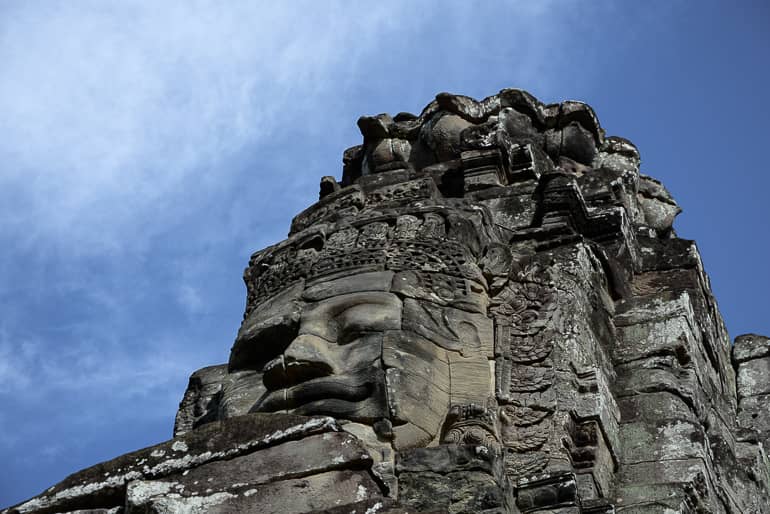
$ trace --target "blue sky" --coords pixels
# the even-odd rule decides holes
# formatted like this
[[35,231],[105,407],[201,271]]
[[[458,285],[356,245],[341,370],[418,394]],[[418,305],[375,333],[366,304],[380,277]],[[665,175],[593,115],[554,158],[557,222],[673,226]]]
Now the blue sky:
[[28,498],[77,469],[170,438],[175,411],[192,370],[226,360],[242,315],[246,293],[240,276],[251,252],[284,238],[292,216],[317,198],[319,177],[340,174],[342,150],[361,141],[354,121],[362,114],[419,110],[442,90],[483,98],[505,87],[525,88],[544,101],[581,100],[593,106],[608,134],[629,137],[641,150],[643,172],[663,180],[683,208],[676,225],[680,236],[697,240],[730,333],[770,333],[767,192],[770,183],[763,156],[769,142],[768,61],[770,54],[770,4],[762,2],[687,2],[534,1],[352,2],[4,1],[0,9],[0,261],[0,507]]

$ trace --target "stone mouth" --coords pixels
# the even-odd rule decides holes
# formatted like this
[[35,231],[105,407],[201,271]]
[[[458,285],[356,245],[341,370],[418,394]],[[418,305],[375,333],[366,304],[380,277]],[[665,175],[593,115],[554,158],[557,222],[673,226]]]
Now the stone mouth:
[[290,360],[281,355],[266,364],[263,371],[263,381],[268,390],[272,390],[287,389],[294,385],[301,384],[314,379],[328,377],[334,375],[334,370],[327,363],[318,362]]
[[285,410],[291,410],[312,403],[317,403],[324,400],[341,400],[347,402],[360,402],[370,397],[376,388],[370,373],[336,375],[314,378],[292,386],[270,391],[263,395],[251,410],[253,412],[273,412]]

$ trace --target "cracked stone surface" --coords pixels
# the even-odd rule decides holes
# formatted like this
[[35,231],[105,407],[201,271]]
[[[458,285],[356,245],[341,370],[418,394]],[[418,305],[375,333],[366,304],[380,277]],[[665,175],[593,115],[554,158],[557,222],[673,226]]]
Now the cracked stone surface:
[[523,90],[507,89],[482,100],[441,92],[420,114],[374,115],[358,119],[363,144],[345,150],[340,178],[322,177],[318,201],[293,218],[287,239],[253,254],[243,275],[248,294],[244,318],[226,362],[193,372],[176,416],[173,439],[76,473],[43,493],[2,513],[328,512],[333,513],[770,513],[770,341],[757,333],[729,339],[695,242],[680,238],[672,226],[681,209],[662,183],[640,172],[640,153],[628,139],[606,135],[591,107],[578,101],[544,104]]

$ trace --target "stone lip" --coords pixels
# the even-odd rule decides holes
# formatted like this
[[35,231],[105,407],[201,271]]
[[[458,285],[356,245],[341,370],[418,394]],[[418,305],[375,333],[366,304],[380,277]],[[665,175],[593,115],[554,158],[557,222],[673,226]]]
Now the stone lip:
[[160,444],[129,453],[73,474],[41,494],[23,503],[3,510],[1,514],[48,513],[86,509],[109,508],[122,505],[128,481],[159,478],[213,461],[228,459],[312,434],[341,430],[335,420],[328,417],[307,417],[285,414],[255,413],[210,423],[179,437]]

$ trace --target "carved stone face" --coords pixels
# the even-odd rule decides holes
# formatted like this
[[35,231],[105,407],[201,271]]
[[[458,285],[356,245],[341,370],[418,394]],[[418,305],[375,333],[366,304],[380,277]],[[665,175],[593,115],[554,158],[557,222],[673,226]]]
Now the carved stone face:
[[[468,290],[467,282],[437,273],[378,271],[361,273],[292,288],[251,312],[244,322],[231,355],[230,369],[256,368],[261,371],[265,391],[252,407],[253,411],[291,413],[305,415],[328,415],[373,427],[380,439],[391,440],[396,448],[424,446],[438,440],[453,404],[484,403],[493,392],[489,360],[492,344],[491,322],[485,314],[485,293]],[[452,368],[464,378],[452,384],[450,378]],[[452,307],[458,303],[473,313]]]
[[374,422],[387,416],[384,377],[381,360],[383,333],[388,330],[400,330],[402,303],[395,294],[384,292],[361,292],[335,296],[305,305],[302,311],[297,335],[280,355],[265,365],[263,380],[269,392],[255,406],[255,410],[266,411],[286,410],[298,414],[327,414],[356,421]]

